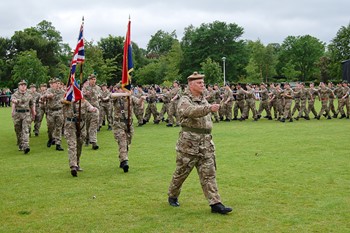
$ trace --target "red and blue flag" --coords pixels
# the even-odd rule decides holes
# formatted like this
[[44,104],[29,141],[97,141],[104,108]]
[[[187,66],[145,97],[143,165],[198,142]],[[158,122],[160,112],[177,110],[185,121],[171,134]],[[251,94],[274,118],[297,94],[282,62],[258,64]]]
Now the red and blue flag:
[[125,40],[124,45],[123,61],[122,74],[122,88],[125,89],[130,90],[131,88],[131,76],[130,74],[133,70],[132,51],[131,41],[130,36],[130,29],[131,23],[130,19],[129,19],[127,31]]

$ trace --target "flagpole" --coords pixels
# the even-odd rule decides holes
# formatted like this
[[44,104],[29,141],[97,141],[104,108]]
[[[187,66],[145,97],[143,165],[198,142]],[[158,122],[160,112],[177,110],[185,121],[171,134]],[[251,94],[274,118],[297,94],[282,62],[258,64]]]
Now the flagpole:
[[[77,141],[80,140],[81,134],[80,122],[81,120],[81,98],[79,101],[78,113],[78,117],[76,125],[77,127]],[[80,82],[80,89],[82,92],[83,86],[82,82],[83,74],[83,62],[81,62],[80,65],[80,76],[79,74]],[[84,25],[84,15],[82,18],[82,25]],[[77,145],[78,147],[78,142]]]

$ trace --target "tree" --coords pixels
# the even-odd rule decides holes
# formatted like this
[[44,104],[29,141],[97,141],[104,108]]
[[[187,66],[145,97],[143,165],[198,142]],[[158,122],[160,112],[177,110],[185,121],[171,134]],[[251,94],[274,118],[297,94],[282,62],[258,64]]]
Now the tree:
[[12,81],[15,83],[13,84],[17,83],[21,80],[25,80],[29,83],[33,83],[37,85],[47,82],[49,78],[48,73],[48,67],[45,67],[38,58],[35,50],[29,50],[19,53],[19,54],[16,59],[14,67],[12,73]]
[[152,35],[150,40],[147,45],[147,53],[149,58],[158,58],[163,55],[165,55],[170,51],[175,40],[177,40],[176,32],[174,31],[170,33],[162,31],[163,30],[159,30],[153,35]]
[[62,38],[59,32],[53,27],[52,23],[44,20],[35,27],[28,28],[21,31],[16,31],[11,38],[11,56],[14,57],[21,52],[31,50],[36,50],[38,58],[40,59],[44,66],[48,66],[50,76],[56,76],[57,72],[56,67],[60,63],[59,56],[61,50],[61,46],[65,46],[60,42],[62,42]]
[[338,31],[336,35],[328,46],[328,48],[330,55],[330,65],[329,63],[330,75],[333,77],[337,77],[338,80],[341,80],[342,73],[341,70],[341,63],[342,61],[350,59],[350,23],[346,26],[342,26]]
[[315,77],[319,77],[320,70],[317,64],[320,59],[324,54],[325,50],[325,44],[316,38],[309,35],[294,37],[296,36],[288,36],[282,44],[281,48],[281,52],[279,55],[280,60],[286,67],[289,62],[289,67],[294,67],[295,71],[300,72],[299,76],[293,78],[297,78],[302,81],[307,81],[315,79]]
[[233,23],[227,24],[224,22],[214,21],[213,23],[207,24],[202,24],[198,29],[191,25],[185,29],[181,44],[184,55],[181,72],[186,76],[192,73],[196,70],[199,71],[201,67],[200,64],[208,58],[210,58],[214,61],[218,62],[222,62],[222,57],[226,57],[226,65],[227,82],[238,80],[238,77],[245,74],[245,68],[248,62],[248,55],[244,40],[239,40],[243,33],[243,28]]
[[223,73],[221,67],[219,63],[214,61],[210,58],[207,58],[206,61],[201,63],[202,71],[204,72],[205,76],[205,82],[208,84],[212,84],[219,83],[223,84]]
[[250,51],[250,60],[248,65],[246,69],[247,71],[247,75],[249,80],[257,80],[260,82],[269,82],[268,78],[276,74],[275,67],[277,59],[276,50],[276,44],[267,45],[266,47],[262,44],[260,40],[254,41],[248,41],[247,45]]

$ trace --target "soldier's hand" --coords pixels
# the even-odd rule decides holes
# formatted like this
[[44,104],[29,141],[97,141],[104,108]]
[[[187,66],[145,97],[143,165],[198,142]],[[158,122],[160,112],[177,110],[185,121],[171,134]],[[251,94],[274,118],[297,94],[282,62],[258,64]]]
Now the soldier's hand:
[[219,110],[220,106],[219,104],[212,104],[210,107],[211,112],[217,112]]

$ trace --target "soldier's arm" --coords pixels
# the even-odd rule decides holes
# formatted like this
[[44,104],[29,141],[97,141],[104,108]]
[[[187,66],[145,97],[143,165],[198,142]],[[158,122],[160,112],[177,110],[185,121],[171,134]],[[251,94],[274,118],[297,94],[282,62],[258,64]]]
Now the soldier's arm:
[[196,118],[205,116],[211,112],[211,105],[207,104],[208,105],[193,105],[187,98],[183,98],[179,104],[178,107],[179,114],[185,116],[183,117],[192,118]]

